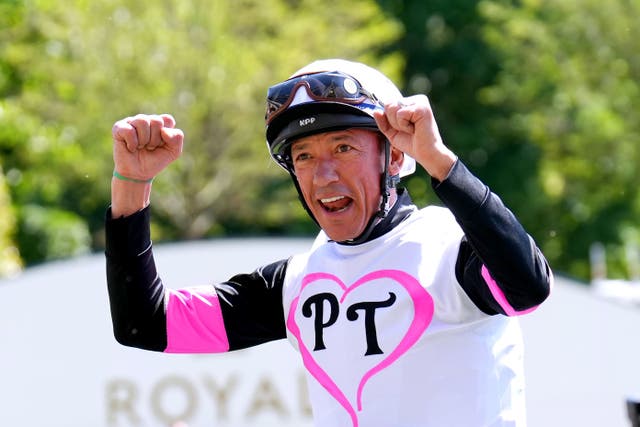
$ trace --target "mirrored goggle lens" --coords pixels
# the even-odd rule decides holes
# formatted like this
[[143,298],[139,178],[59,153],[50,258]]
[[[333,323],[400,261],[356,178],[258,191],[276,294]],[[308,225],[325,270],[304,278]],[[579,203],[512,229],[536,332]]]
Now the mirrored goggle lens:
[[352,104],[357,104],[369,99],[375,103],[377,102],[376,98],[371,94],[362,88],[358,81],[350,76],[339,72],[330,72],[326,73],[320,73],[296,77],[271,87],[268,91],[267,98],[267,104],[266,119],[268,123],[276,116],[287,108],[293,99],[298,88],[305,87],[307,92],[312,99],[319,101],[329,101],[342,102]]

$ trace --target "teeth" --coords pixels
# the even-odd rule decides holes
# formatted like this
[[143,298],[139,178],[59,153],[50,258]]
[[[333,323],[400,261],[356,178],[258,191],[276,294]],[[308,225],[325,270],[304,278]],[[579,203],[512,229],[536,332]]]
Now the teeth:
[[335,197],[328,198],[322,199],[320,199],[322,203],[329,203],[337,201],[346,198],[343,196],[337,196]]

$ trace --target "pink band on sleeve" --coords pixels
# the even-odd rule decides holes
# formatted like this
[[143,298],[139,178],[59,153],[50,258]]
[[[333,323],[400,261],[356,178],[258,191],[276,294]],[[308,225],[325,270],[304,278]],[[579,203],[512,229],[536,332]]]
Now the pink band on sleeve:
[[169,289],[167,295],[166,319],[167,325],[167,344],[166,353],[216,353],[228,351],[229,345],[225,329],[221,310],[218,298],[214,289],[205,287],[177,290]]
[[515,310],[510,304],[507,299],[502,290],[497,283],[493,278],[488,270],[484,264],[481,270],[481,274],[487,285],[492,295],[496,301],[504,311],[507,316],[514,316],[523,315],[532,312],[539,306],[535,306],[525,310],[519,311]]

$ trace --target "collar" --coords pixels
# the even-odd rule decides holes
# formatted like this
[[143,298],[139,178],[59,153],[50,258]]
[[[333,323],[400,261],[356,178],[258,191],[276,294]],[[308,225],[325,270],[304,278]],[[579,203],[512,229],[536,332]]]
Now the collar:
[[402,188],[398,188],[396,201],[388,214],[375,225],[369,234],[365,239],[358,238],[340,242],[336,242],[342,245],[358,245],[375,239],[385,234],[394,228],[408,217],[413,212],[417,210],[417,209],[406,189]]

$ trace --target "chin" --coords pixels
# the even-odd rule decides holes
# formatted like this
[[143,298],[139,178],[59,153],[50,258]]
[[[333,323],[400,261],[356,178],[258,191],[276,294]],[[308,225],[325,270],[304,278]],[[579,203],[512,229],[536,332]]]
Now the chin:
[[331,240],[339,242],[351,240],[360,236],[366,227],[366,223],[361,220],[353,220],[352,216],[348,216],[341,218],[328,218],[320,213],[315,216],[320,219],[318,222],[324,232]]
[[331,240],[338,242],[346,241],[355,239],[357,237],[361,234],[361,232],[357,234],[350,233],[330,232],[323,228],[324,231]]

